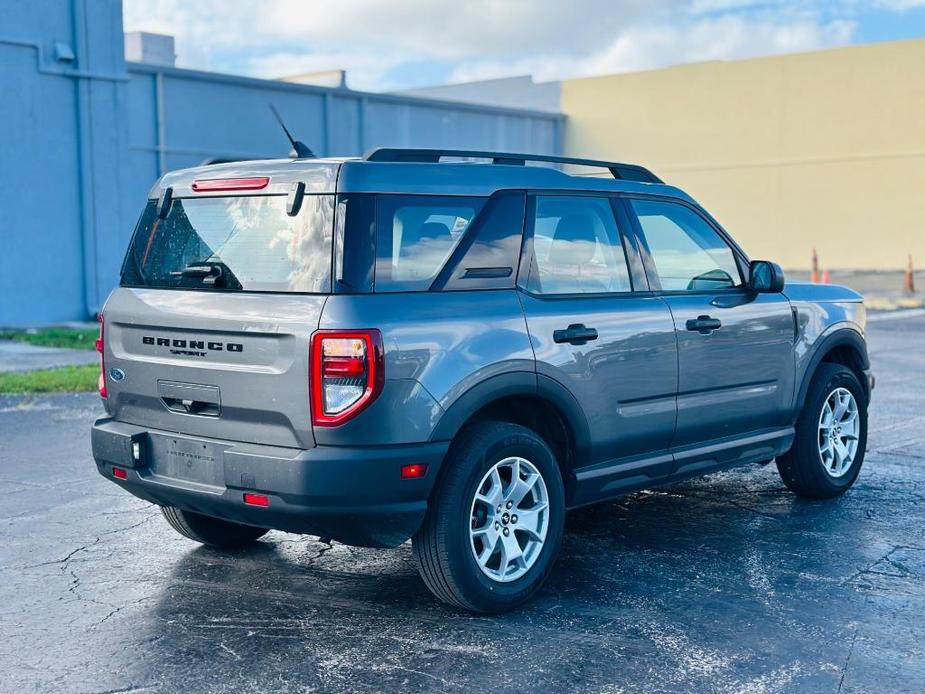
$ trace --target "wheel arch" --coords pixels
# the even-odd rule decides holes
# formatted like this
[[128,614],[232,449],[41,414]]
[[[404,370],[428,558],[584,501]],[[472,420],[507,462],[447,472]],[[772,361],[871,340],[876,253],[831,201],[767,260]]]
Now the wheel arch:
[[572,472],[576,462],[585,458],[590,446],[590,433],[586,418],[577,400],[563,385],[551,378],[531,372],[515,372],[491,377],[466,391],[448,408],[434,429],[431,440],[438,441],[452,440],[464,428],[480,421],[506,421],[524,426],[532,430],[547,442],[556,454],[563,476],[567,497],[572,487]]
[[802,409],[812,380],[820,364],[825,363],[843,364],[854,372],[861,384],[866,398],[870,398],[870,386],[866,374],[870,367],[866,343],[862,335],[854,328],[844,327],[836,330],[820,340],[804,372],[797,395],[795,411],[797,417]]

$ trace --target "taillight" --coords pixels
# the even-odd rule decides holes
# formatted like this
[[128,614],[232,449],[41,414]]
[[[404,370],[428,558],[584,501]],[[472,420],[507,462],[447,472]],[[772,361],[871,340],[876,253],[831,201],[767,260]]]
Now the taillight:
[[318,331],[313,335],[311,345],[311,407],[313,424],[317,426],[336,426],[352,418],[374,401],[381,391],[384,380],[384,365],[381,335],[378,330],[352,331]]
[[108,397],[105,374],[104,339],[104,322],[103,315],[99,314],[98,318],[99,324],[99,336],[95,343],[95,347],[100,356],[100,371],[98,381],[98,389],[100,397],[104,399]]

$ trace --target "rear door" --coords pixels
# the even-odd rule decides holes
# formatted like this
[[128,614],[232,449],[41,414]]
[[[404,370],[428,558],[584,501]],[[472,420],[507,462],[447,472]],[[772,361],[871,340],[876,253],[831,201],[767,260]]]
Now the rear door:
[[667,473],[671,466],[667,452],[675,426],[675,393],[677,382],[677,356],[673,322],[665,302],[650,294],[632,240],[620,230],[611,198],[603,195],[534,195],[529,198],[526,250],[521,269],[522,300],[541,382],[544,376],[563,385],[573,394],[587,420],[592,444],[586,460],[575,461],[580,466],[577,504],[614,492],[620,486]]
[[[699,454],[688,456],[683,451],[709,441],[752,434],[786,426],[794,384],[794,324],[790,303],[783,294],[756,294],[745,289],[745,263],[720,231],[694,207],[668,199],[627,199],[628,209],[636,222],[650,283],[658,289],[672,311],[679,349],[678,419],[673,446],[678,452],[677,469],[696,463]],[[705,457],[715,456],[715,452],[707,451]]]
[[157,218],[155,201],[150,201],[140,221],[124,263],[122,286],[113,293],[104,309],[105,361],[108,394],[107,409],[119,421],[181,433],[262,444],[304,448],[314,446],[309,403],[309,341],[331,288],[331,240],[333,228],[333,195],[306,195],[296,216],[286,214],[286,195],[175,198],[165,219]]

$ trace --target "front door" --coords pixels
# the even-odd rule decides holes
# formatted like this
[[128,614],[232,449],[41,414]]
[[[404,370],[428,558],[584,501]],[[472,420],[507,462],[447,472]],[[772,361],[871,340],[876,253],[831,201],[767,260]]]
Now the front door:
[[528,250],[521,274],[522,300],[536,359],[539,380],[551,379],[565,386],[573,395],[587,419],[592,444],[585,460],[576,461],[576,468],[598,467],[590,472],[578,471],[579,484],[580,502],[613,493],[621,485],[632,486],[671,471],[671,457],[668,450],[675,428],[675,393],[677,381],[677,349],[671,313],[663,300],[650,294],[633,241],[620,232],[610,197],[583,195],[537,195],[528,204]]
[[[658,286],[673,315],[679,350],[678,413],[673,448],[676,452],[708,442],[752,436],[752,440],[787,426],[795,379],[794,364],[794,323],[790,303],[783,294],[756,294],[746,289],[743,264],[737,260],[736,252],[719,231],[701,213],[689,205],[657,199],[629,199],[627,205],[636,218],[650,283]],[[685,457],[678,454],[678,469],[683,468]]]

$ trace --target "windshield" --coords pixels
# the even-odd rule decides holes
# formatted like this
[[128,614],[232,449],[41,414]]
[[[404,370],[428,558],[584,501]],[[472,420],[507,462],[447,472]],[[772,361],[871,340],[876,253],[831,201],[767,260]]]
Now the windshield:
[[333,195],[306,195],[296,217],[286,215],[286,196],[219,197],[173,200],[167,219],[158,219],[155,200],[149,201],[137,227],[123,267],[122,285],[161,288],[310,293],[329,293],[331,289],[331,246],[334,200]]

